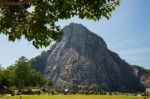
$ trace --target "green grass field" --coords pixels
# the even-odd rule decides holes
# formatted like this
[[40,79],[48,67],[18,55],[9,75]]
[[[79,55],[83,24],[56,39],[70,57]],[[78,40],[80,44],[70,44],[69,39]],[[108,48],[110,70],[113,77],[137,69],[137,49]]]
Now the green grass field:
[[[58,95],[48,96],[44,96],[40,95],[42,96],[22,96],[22,99],[144,99],[144,97],[136,96],[106,96],[102,95],[104,96],[96,95]],[[20,99],[20,96],[0,96],[0,99]]]

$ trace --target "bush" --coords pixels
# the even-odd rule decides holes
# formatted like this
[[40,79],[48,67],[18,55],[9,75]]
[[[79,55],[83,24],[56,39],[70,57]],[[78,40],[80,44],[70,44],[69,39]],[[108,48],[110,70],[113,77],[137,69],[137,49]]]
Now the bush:
[[45,88],[40,89],[43,91],[41,92],[45,92],[49,91]]
[[33,93],[32,89],[28,89],[25,93],[28,95],[32,95]]
[[94,94],[94,92],[93,91],[89,91],[89,94]]
[[90,93],[87,91],[83,91],[84,96],[85,95],[88,95]]
[[12,95],[10,96],[15,96],[15,92],[14,91],[10,91],[8,92]]
[[49,92],[48,93],[52,95],[57,95],[62,93],[62,90],[58,89],[51,89],[47,91]]
[[84,91],[80,90],[79,89],[78,94],[83,94],[83,92]]
[[69,94],[75,94],[75,93],[72,89],[71,91],[70,89]]
[[98,95],[100,93],[97,91],[93,91],[93,94]]
[[112,95],[112,93],[110,92],[107,94]]

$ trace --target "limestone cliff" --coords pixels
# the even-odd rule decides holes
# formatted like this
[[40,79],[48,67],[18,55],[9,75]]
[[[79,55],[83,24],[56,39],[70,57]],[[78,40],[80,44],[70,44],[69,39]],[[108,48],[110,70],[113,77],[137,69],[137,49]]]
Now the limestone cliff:
[[140,80],[140,81],[145,87],[150,88],[150,70],[146,69],[143,68],[143,67],[135,65],[132,66],[134,67],[132,67],[135,74]]
[[132,67],[118,56],[117,54],[113,52],[108,49],[106,44],[102,38],[95,34],[91,32],[86,28],[80,24],[71,23],[70,25],[66,26],[63,30],[64,34],[61,40],[58,42],[53,46],[53,50],[49,53],[46,64],[45,71],[45,76],[50,79],[54,82],[54,87],[65,89],[65,88],[72,89],[74,85],[78,85],[79,88],[85,90],[89,89],[88,90],[92,89],[92,85],[98,86],[97,87],[106,91],[110,91],[131,92],[136,92],[141,91],[144,89],[137,78],[133,72]]

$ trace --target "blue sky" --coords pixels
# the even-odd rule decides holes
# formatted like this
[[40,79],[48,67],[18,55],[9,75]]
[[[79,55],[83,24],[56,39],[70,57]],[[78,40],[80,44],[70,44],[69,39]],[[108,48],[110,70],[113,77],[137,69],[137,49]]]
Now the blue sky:
[[[142,66],[150,69],[150,12],[150,8],[149,3],[150,5],[150,0],[122,0],[120,6],[115,9],[117,10],[114,11],[110,20],[102,19],[99,21],[95,22],[88,20],[81,20],[76,17],[72,18],[68,20],[61,20],[57,23],[60,24],[62,28],[63,27],[68,24],[72,22],[79,23],[83,24],[85,26],[93,32],[99,35],[104,39],[107,44],[108,48],[114,51],[120,55],[120,57],[127,61],[128,63],[133,64],[141,65]],[[36,49],[32,46],[31,42],[29,42],[25,40],[16,41],[15,43],[9,42],[7,41],[7,37],[3,35],[0,35],[0,64],[4,67],[6,67],[12,64],[14,64],[17,59],[21,56],[25,56],[29,59],[38,55],[42,52],[41,51],[49,49],[49,47],[40,49]]]

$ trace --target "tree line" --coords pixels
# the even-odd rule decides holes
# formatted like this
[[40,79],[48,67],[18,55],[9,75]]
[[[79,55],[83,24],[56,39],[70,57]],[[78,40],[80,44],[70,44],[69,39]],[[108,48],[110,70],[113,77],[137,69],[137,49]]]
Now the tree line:
[[15,64],[10,66],[5,69],[1,67],[0,68],[0,90],[6,89],[9,90],[13,90],[11,89],[15,88],[19,91],[24,91],[22,90],[27,89],[31,88],[36,87],[40,88],[45,86],[48,85],[52,85],[52,81],[51,80],[47,80],[41,73],[31,68],[31,64],[30,63],[26,57],[23,56],[21,57],[17,60]]

